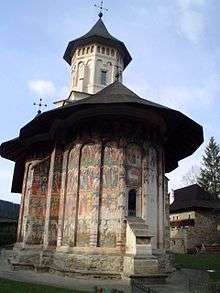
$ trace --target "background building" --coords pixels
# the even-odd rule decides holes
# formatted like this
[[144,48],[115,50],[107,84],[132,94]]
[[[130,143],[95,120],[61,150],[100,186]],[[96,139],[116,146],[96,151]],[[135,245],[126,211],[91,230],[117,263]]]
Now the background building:
[[170,247],[173,252],[182,253],[190,252],[197,247],[200,249],[202,245],[206,246],[215,245],[220,245],[220,199],[214,197],[210,194],[202,189],[196,184],[174,191],[174,201],[170,207],[170,224],[171,240]]
[[1,200],[0,201],[0,246],[12,244],[16,242],[17,229],[20,205],[5,201]]

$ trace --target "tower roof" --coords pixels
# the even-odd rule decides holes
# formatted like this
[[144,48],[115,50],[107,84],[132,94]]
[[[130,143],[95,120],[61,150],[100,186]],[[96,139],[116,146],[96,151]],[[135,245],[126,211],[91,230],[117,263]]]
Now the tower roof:
[[132,59],[131,56],[124,43],[112,36],[108,31],[104,23],[101,18],[97,21],[97,22],[88,33],[79,38],[74,40],[70,42],[69,43],[65,52],[64,56],[64,60],[69,64],[71,64],[71,60],[77,48],[83,46],[90,44],[93,42],[96,42],[104,45],[111,46],[117,48],[120,52],[124,61],[124,63],[125,69],[129,63],[130,63]]

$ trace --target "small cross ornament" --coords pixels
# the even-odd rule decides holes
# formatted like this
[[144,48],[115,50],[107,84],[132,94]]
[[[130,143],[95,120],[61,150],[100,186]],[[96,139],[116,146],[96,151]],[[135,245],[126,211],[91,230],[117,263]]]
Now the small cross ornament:
[[104,1],[102,0],[100,4],[100,5],[95,4],[94,6],[98,8],[99,9],[99,13],[98,15],[101,19],[103,16],[103,11],[108,11],[108,9],[103,7],[103,5]]
[[34,101],[33,105],[36,106],[38,106],[37,116],[38,115],[42,113],[41,109],[43,108],[41,107],[47,107],[47,104],[45,104],[42,102],[42,98],[40,98],[39,101],[39,103],[35,103]]

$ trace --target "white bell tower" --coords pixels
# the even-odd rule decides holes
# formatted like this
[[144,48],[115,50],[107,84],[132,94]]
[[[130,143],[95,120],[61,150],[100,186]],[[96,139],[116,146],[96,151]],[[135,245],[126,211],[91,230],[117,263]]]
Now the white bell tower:
[[112,36],[108,31],[102,20],[103,12],[99,12],[99,19],[89,32],[83,36],[68,43],[68,45],[64,55],[64,59],[70,66],[70,78],[69,97],[66,99],[55,103],[58,107],[81,99],[89,96],[95,94],[109,85],[116,81],[122,82],[122,78],[123,72],[132,59],[124,43]]
[[95,43],[82,47],[77,48],[75,53],[73,56],[71,66],[70,91],[83,92],[83,93],[94,94],[101,90],[112,83],[117,80],[122,82],[122,73],[124,69],[124,63],[120,53],[117,49],[109,46],[103,45],[96,43]]

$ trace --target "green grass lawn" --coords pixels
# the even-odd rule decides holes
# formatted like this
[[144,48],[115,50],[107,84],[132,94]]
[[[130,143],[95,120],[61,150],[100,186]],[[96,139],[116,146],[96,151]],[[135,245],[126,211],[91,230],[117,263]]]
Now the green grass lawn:
[[176,264],[184,268],[198,269],[203,270],[213,270],[216,272],[214,273],[210,273],[210,277],[212,281],[220,283],[220,253],[216,253],[214,254],[198,254],[194,255],[180,254],[176,254]]
[[80,291],[77,291],[53,287],[42,285],[32,284],[14,281],[3,279],[0,278],[0,293],[80,293]]

